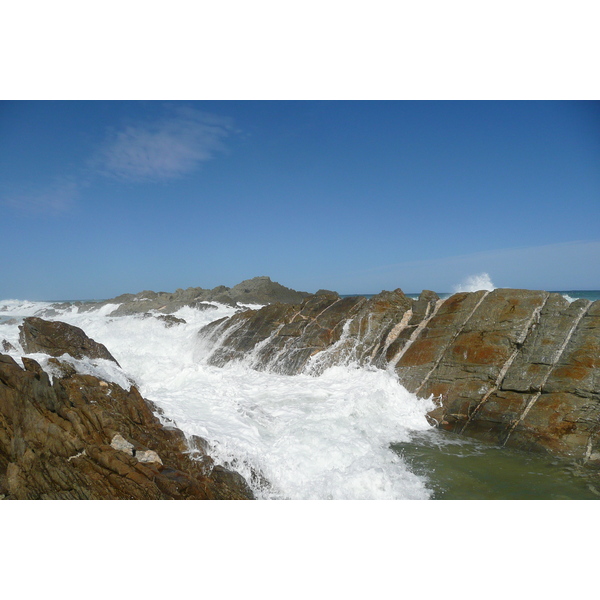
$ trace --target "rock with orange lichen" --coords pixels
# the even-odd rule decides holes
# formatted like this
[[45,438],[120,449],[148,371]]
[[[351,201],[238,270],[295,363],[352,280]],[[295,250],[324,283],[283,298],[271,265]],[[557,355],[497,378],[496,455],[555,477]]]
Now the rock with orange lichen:
[[383,292],[374,298],[315,295],[297,306],[281,304],[239,314],[212,324],[200,332],[213,365],[243,359],[250,367],[290,374],[303,372],[318,373],[330,365],[353,364],[394,370],[403,386],[421,397],[435,397],[438,407],[428,414],[430,421],[440,428],[503,445],[591,461],[600,456],[600,301],[579,300],[570,303],[560,294],[533,290],[497,289],[493,291],[463,292],[441,300],[432,292],[423,292],[418,300],[408,299],[401,291]]

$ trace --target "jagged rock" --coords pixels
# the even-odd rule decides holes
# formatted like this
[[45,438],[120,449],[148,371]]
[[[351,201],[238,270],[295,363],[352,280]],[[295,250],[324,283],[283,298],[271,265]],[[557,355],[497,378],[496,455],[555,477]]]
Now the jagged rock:
[[135,456],[139,462],[146,463],[154,463],[163,464],[159,456],[155,451],[151,450],[137,450]]
[[81,328],[58,321],[46,321],[37,317],[26,317],[19,329],[20,333],[19,340],[26,353],[33,353],[38,352],[48,354],[55,357],[59,357],[66,353],[78,359],[85,357],[107,359],[119,364],[103,344],[96,342],[85,334]]
[[159,315],[156,319],[163,321],[166,327],[171,327],[175,325],[184,324],[187,322],[184,319],[176,317],[172,315]]
[[[213,322],[201,330],[209,344],[218,339],[221,334],[221,328],[222,324],[227,324],[227,344],[217,347],[210,358],[209,363],[216,366],[221,366],[232,360],[241,360],[259,343],[269,338],[280,322],[290,317],[294,310],[294,306],[282,304],[271,304],[260,310],[249,310],[236,314],[230,319],[221,319]],[[238,331],[238,323],[244,327]]]
[[[238,313],[230,318],[213,322],[201,330],[200,334],[208,344],[219,342],[207,360],[210,365],[221,366],[229,361],[244,360],[257,369],[270,369],[278,373],[297,374],[310,365],[313,373],[317,373],[334,364],[349,361],[364,364],[376,356],[394,324],[412,303],[399,289],[393,292],[384,292],[368,300],[361,296],[342,298],[336,295],[315,295],[308,298],[299,306],[287,304],[271,304],[260,309]],[[335,347],[335,352],[318,354]]]
[[457,294],[442,301],[431,291],[424,291],[417,301],[409,299],[400,291],[384,292],[367,301],[364,297],[340,298],[323,293],[306,299],[301,306],[279,304],[237,314],[209,325],[199,333],[209,348],[208,363],[220,366],[232,360],[243,360],[255,369],[269,369],[281,373],[318,372],[329,365],[354,363],[396,370],[400,382],[409,390],[423,397],[435,396],[440,406],[428,415],[435,425],[458,433],[525,450],[544,451],[595,463],[600,447],[600,303],[581,300],[569,304],[561,295],[540,291],[501,289]]
[[217,303],[227,306],[236,307],[238,306],[237,302],[230,297],[228,293],[220,293],[216,294],[210,294],[210,300]]
[[[110,444],[112,448],[123,452],[136,458],[140,462],[158,463],[163,465],[163,463],[159,456],[155,451],[141,448],[139,444],[135,444],[127,441],[121,434],[115,434],[112,439]],[[107,385],[106,382],[100,382],[100,385]]]
[[[48,363],[53,366],[57,373],[59,377],[70,377],[76,374],[76,369],[70,364],[64,361],[60,361],[56,358],[48,358]],[[101,385],[105,382],[101,382],[100,385]]]
[[7,340],[3,339],[2,342],[2,348],[4,352],[16,351],[13,345],[9,342]]
[[215,465],[196,440],[188,441],[179,429],[163,426],[153,412],[151,404],[142,398],[135,386],[128,391],[113,383],[104,382],[90,375],[73,374],[60,378],[54,376],[53,383],[35,360],[23,358],[24,370],[9,356],[0,354],[0,494],[9,499],[251,499],[252,493],[241,476]]
[[132,456],[136,455],[135,454],[135,448],[133,444],[129,442],[120,434],[115,434],[110,442],[110,446],[115,449],[126,453]]
[[438,307],[440,302],[439,297],[433,292],[427,291],[423,291],[418,300],[414,301],[390,332],[388,340],[379,359],[377,366],[382,368],[390,364],[396,364],[399,358],[413,343],[414,339],[418,336]]

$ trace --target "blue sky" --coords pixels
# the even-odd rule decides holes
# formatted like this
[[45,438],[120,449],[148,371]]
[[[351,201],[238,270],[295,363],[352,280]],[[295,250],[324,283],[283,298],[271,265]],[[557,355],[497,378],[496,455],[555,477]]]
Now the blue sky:
[[600,102],[525,101],[1,101],[0,106],[0,229],[5,258],[0,279],[0,298],[56,299],[101,298],[148,289],[167,291],[194,286],[233,285],[246,278],[264,274],[286,286],[311,292],[323,287],[343,293],[375,293],[383,289],[450,291],[467,277],[486,271],[496,286],[554,290],[600,289]]

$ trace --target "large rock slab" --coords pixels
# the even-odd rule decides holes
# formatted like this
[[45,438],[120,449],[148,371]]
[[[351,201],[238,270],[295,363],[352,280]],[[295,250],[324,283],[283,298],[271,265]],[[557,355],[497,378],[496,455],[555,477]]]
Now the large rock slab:
[[415,391],[424,396],[434,395],[445,399],[444,427],[454,430],[461,430],[482,401],[499,387],[508,369],[519,353],[526,339],[539,319],[540,312],[548,297],[547,292],[525,292],[507,289],[499,289],[489,293],[481,292],[481,298],[464,323],[453,329],[454,334],[440,357]]
[[[411,319],[404,335],[399,336],[398,343],[391,347],[387,357],[403,384],[409,391],[417,393],[427,382],[432,372],[440,363],[448,348],[454,341],[483,299],[485,292],[457,294],[443,302],[436,302],[429,313],[412,315],[417,319]],[[422,395],[428,395],[432,392],[426,391]]]

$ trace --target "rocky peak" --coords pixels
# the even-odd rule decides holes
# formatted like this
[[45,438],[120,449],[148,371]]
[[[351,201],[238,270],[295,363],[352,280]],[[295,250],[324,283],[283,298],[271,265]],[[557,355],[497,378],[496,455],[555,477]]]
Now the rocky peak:
[[267,304],[276,302],[280,302],[292,304],[298,304],[310,294],[293,290],[273,281],[268,276],[261,276],[243,281],[230,289],[228,293],[232,300],[242,303]]

